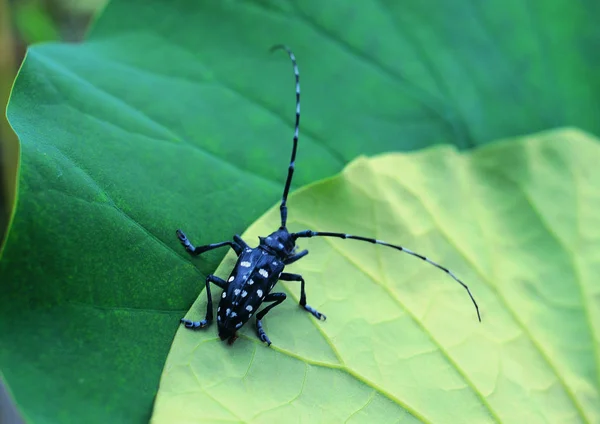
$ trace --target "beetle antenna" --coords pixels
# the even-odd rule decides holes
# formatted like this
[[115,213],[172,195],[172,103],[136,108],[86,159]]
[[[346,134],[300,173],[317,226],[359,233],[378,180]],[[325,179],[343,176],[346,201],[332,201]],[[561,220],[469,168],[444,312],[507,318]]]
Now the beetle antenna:
[[420,259],[440,269],[449,275],[462,286],[465,288],[476,309],[478,320],[481,322],[480,312],[478,306],[467,285],[465,284],[459,279],[448,269],[432,261],[426,257],[420,254],[398,245],[389,244],[389,243],[375,239],[341,233],[325,232],[317,232],[309,230],[305,230],[300,232],[291,234],[293,239],[302,238],[309,238],[318,236],[323,237],[333,237],[345,239],[351,239],[373,243],[393,248],[419,258]]
[[292,62],[295,77],[296,89],[296,108],[295,127],[293,139],[293,145],[290,163],[288,169],[288,173],[284,189],[280,207],[281,219],[281,227],[282,229],[286,227],[287,217],[287,198],[289,191],[294,171],[296,154],[297,150],[299,133],[300,111],[300,92],[299,71],[295,56],[291,50],[286,45],[277,45],[271,48],[271,52],[281,49],[287,52]]

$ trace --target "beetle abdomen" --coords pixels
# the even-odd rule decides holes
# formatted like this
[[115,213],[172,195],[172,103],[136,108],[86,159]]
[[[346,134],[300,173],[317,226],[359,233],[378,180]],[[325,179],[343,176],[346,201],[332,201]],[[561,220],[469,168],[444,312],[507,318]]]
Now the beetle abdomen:
[[220,328],[232,330],[241,328],[254,314],[276,283],[279,276],[284,268],[283,262],[276,257],[259,248],[246,249],[239,257],[228,279],[228,287],[222,293],[217,312],[217,321]]

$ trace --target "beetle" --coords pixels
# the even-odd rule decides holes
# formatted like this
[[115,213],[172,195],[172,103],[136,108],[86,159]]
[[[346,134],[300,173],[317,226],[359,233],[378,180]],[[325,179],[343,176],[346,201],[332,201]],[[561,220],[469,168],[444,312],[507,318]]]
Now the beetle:
[[[278,281],[292,281],[300,283],[300,295],[299,306],[318,319],[325,320],[326,316],[307,304],[304,278],[298,274],[283,272],[285,267],[308,255],[308,250],[296,251],[296,240],[300,238],[329,237],[357,240],[389,247],[414,256],[442,270],[465,288],[476,309],[478,319],[481,323],[479,308],[468,287],[449,270],[426,257],[401,246],[371,238],[340,233],[305,230],[291,234],[286,227],[287,217],[287,199],[294,171],[298,144],[300,113],[300,92],[299,71],[294,53],[286,45],[276,45],[270,51],[282,49],[287,53],[292,62],[295,79],[296,102],[295,125],[291,157],[280,206],[281,227],[266,237],[259,237],[259,246],[252,248],[238,235],[233,236],[233,241],[227,241],[195,247],[181,230],[176,231],[177,237],[185,249],[193,256],[197,256],[205,252],[225,246],[232,248],[239,257],[227,281],[213,275],[207,275],[205,283],[206,287],[207,307],[205,318],[201,321],[181,320],[185,327],[191,329],[205,328],[213,322],[213,309],[211,289],[211,283],[223,289],[217,310],[218,335],[220,339],[231,344],[236,340],[238,330],[256,313],[256,332],[261,341],[271,345],[271,341],[263,329],[262,320],[267,313],[286,299],[286,293],[272,291]],[[270,303],[259,312],[258,310],[263,303]]]

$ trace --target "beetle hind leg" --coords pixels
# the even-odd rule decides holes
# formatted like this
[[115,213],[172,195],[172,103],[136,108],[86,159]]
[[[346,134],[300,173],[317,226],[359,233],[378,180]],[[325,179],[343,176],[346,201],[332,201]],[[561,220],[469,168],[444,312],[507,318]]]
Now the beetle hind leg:
[[257,334],[260,340],[270,346],[271,342],[269,338],[263,328],[262,323],[262,319],[270,310],[284,301],[287,297],[285,293],[271,293],[264,297],[263,302],[275,302],[261,310],[256,316],[256,328]]
[[299,304],[302,308],[309,312],[319,320],[326,320],[326,316],[307,304],[306,299],[305,285],[305,281],[302,276],[298,274],[286,273],[282,273],[279,278],[279,280],[286,281],[292,281],[301,282],[301,294]]
[[210,286],[211,282],[216,285],[223,289],[227,289],[228,283],[220,278],[213,275],[208,275],[206,279],[207,309],[205,319],[201,321],[193,321],[183,318],[179,321],[184,324],[186,328],[193,329],[200,329],[204,328],[208,326],[212,323],[213,319],[213,313],[212,296]]

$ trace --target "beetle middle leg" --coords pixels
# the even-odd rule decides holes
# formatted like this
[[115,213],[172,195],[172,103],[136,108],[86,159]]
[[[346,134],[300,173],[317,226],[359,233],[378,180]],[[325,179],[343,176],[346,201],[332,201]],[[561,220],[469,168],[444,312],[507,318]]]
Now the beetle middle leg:
[[306,304],[305,281],[302,276],[298,274],[287,273],[283,273],[279,276],[279,280],[284,281],[292,281],[301,282],[301,294],[299,304],[302,308],[311,313],[312,315],[321,320],[326,320],[326,316],[310,306]]
[[267,343],[269,347],[272,344],[269,338],[266,334],[262,326],[262,319],[270,310],[284,301],[287,297],[285,293],[278,292],[274,293],[271,293],[266,296],[262,302],[275,302],[261,310],[256,316],[256,326],[257,334],[260,340]]
[[216,285],[225,290],[229,284],[225,280],[213,275],[208,275],[206,278],[206,286],[207,302],[208,300],[206,315],[204,320],[200,321],[193,321],[181,318],[180,322],[184,324],[186,328],[195,329],[200,328],[204,328],[211,324],[213,320],[213,313],[212,296],[210,286],[211,282]]

